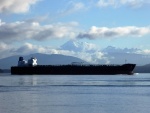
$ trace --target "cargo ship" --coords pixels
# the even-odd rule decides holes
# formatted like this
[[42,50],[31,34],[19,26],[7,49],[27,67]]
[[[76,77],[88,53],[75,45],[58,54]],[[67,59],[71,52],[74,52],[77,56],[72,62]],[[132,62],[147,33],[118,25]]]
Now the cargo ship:
[[121,74],[125,74],[132,75],[133,73],[134,67],[135,69],[136,64],[131,64],[113,65],[107,65],[89,64],[85,64],[76,62],[70,63],[72,64],[62,65],[38,65],[37,63],[37,59],[32,57],[32,58],[28,60],[28,62],[23,59],[23,57],[19,57],[18,66],[12,66],[11,69],[11,74],[14,75],[110,75]]

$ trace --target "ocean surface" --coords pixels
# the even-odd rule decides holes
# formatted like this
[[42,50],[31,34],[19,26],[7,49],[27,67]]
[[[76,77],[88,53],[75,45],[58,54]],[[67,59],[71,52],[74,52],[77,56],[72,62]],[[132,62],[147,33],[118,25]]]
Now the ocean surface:
[[27,75],[21,76],[17,75],[17,76],[9,74],[0,74],[0,113],[150,113],[150,74],[121,75],[89,75]]

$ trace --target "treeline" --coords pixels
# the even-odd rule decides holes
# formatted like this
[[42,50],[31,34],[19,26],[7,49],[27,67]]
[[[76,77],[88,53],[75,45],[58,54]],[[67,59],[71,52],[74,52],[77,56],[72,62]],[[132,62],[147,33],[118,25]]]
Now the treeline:
[[0,69],[0,73],[4,72],[2,71],[4,70]]
[[10,73],[10,69],[0,69],[0,73]]

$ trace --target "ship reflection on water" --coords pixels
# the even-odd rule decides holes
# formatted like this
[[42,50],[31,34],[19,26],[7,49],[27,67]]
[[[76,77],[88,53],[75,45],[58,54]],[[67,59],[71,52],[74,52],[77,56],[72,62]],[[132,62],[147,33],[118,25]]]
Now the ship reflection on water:
[[[13,81],[10,83],[16,86],[90,86],[107,87],[139,87],[137,86],[145,87],[150,85],[150,80],[144,79],[139,79],[141,80],[135,78],[131,76],[122,75],[122,77],[119,75],[107,75],[109,76],[102,75],[99,77],[99,79],[97,75],[74,75],[76,76],[72,75],[53,75],[49,76],[47,75],[43,75],[41,76],[37,75],[29,76],[31,75],[17,76],[19,75],[15,76],[13,75],[14,77],[18,77],[18,81],[19,82]],[[139,76],[139,74],[135,74],[135,76]],[[94,79],[96,78],[98,78],[98,79]],[[120,79],[115,79],[118,78]],[[49,79],[46,79],[47,78]],[[73,78],[75,79],[72,79]]]

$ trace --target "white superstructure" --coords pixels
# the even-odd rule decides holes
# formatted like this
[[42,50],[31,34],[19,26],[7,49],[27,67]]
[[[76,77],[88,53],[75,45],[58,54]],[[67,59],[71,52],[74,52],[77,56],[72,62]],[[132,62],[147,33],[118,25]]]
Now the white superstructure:
[[23,57],[19,57],[18,66],[21,67],[27,66],[27,64],[28,64],[26,60],[23,59]]
[[32,57],[30,57],[32,58],[28,60],[28,65],[31,66],[36,66],[37,64],[37,59]]
[[28,60],[28,63],[26,60],[25,61],[23,57],[19,57],[18,65],[19,67],[30,66],[37,66],[37,59],[32,57]]

